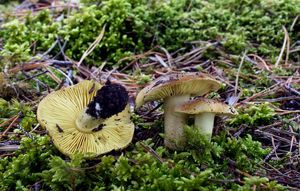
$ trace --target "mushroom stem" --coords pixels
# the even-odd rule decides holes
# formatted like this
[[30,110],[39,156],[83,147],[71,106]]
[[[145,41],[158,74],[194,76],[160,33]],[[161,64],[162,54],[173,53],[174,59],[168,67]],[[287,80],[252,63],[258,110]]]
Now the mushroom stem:
[[210,140],[211,138],[214,125],[214,123],[215,113],[203,113],[195,115],[195,124],[194,124],[196,128],[198,128],[201,133],[206,136]]
[[108,80],[103,87],[97,91],[96,96],[93,97],[92,101],[90,101],[85,109],[81,112],[77,118],[76,123],[77,129],[82,132],[90,133],[102,127],[99,127],[104,121],[106,119],[123,111],[127,105],[128,99],[128,94],[125,88],[118,84],[112,84]]
[[185,143],[185,138],[183,134],[183,127],[186,122],[187,114],[179,113],[175,112],[174,110],[176,105],[183,103],[189,100],[190,96],[188,95],[183,95],[181,96],[175,96],[166,98],[164,104],[164,112],[165,112],[164,116],[165,136],[164,142],[167,147],[171,149],[177,149],[181,147],[183,147],[184,141]]
[[76,120],[76,128],[80,131],[86,133],[92,133],[92,130],[96,128],[101,124],[103,123],[104,119],[98,118],[100,119],[97,119],[86,113],[87,108],[85,108],[79,115]]

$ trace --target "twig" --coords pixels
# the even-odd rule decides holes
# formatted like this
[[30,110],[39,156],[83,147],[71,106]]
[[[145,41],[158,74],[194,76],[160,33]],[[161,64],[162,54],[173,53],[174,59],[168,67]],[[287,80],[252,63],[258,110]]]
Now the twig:
[[54,59],[61,55],[63,55],[64,59],[68,58],[67,57],[64,52],[64,50],[68,42],[66,41],[65,40],[62,46],[60,41],[58,41],[59,51],[54,57]]
[[300,97],[298,96],[288,96],[286,97],[271,98],[269,99],[258,99],[255,101],[270,102],[278,102],[292,100],[300,100]]
[[37,125],[28,133],[31,133],[35,131],[39,126],[40,128],[40,124],[38,122]]
[[19,118],[22,114],[22,112],[19,112],[14,118],[10,124],[4,131],[0,136],[0,141],[2,138],[3,137],[4,137],[11,128],[16,121],[18,118],[19,120]]
[[147,116],[151,113],[156,110],[161,106],[163,105],[163,103],[159,103],[159,104],[149,111],[142,115],[142,117],[145,116]]
[[[246,56],[247,61],[251,61],[252,62],[258,66],[260,67],[258,68],[264,69],[268,71],[271,71],[269,67],[266,63],[260,56],[253,54],[248,54],[250,55]],[[247,56],[253,56],[255,58],[259,59],[262,64],[257,63],[259,62],[254,61]]]
[[[272,123],[274,124],[263,126],[257,128],[260,130],[264,130],[268,128],[277,126],[282,124],[285,122],[279,121],[281,122]],[[289,122],[300,118],[300,114],[299,116],[295,117],[292,118],[287,120],[287,122]]]
[[159,48],[162,50],[163,50],[167,57],[168,61],[169,68],[170,67],[172,67],[172,57],[166,49],[162,47]]
[[[264,132],[260,130],[255,130],[255,132],[259,133],[266,136],[275,138],[288,144],[290,143],[290,140],[287,139],[280,136],[276,135],[273,134],[268,132]],[[295,146],[297,146],[296,144]]]
[[275,137],[271,136],[271,140],[274,151],[274,153],[277,159],[279,158],[277,154],[277,147],[276,149],[277,146],[275,144],[274,138]]
[[[295,95],[300,96],[300,92],[297,90],[285,84],[282,86],[287,90],[291,92]],[[278,83],[282,83],[282,82],[276,79],[273,79],[274,81]]]
[[238,85],[239,75],[241,71],[242,66],[246,55],[246,51],[245,51],[242,58],[240,63],[239,66],[236,77],[235,83],[234,94],[236,98],[237,95]]
[[68,66],[72,66],[73,64],[73,62],[71,61],[64,61],[56,60],[52,60],[49,62],[53,64],[51,65],[65,66],[63,67]]
[[283,28],[285,35],[283,44],[279,55],[275,64],[275,67],[279,67],[278,66],[282,58],[285,48],[287,44],[288,39],[288,35],[286,31],[286,29],[283,25]]
[[287,66],[288,64],[289,57],[290,45],[290,38],[287,30],[283,25],[283,29],[286,37],[287,37],[286,52],[285,64],[283,65]]
[[48,72],[47,75],[51,77],[57,84],[60,84],[61,82],[60,78],[55,75],[50,69],[45,67],[45,68]]
[[21,81],[25,81],[30,80],[44,74],[48,72],[49,71],[44,71],[42,72],[41,72],[32,76],[28,77]]
[[298,14],[293,21],[293,22],[290,27],[290,31],[293,31],[295,25],[298,20],[299,16]]
[[170,66],[164,62],[163,58],[158,55],[155,54],[154,57],[155,55],[155,61],[156,61],[162,65],[162,66],[166,68],[170,68]]
[[72,80],[70,79],[68,75],[63,72],[63,71],[58,68],[57,68],[50,66],[52,68],[56,70],[66,77],[66,78],[70,83],[72,86],[74,84]]
[[153,155],[160,163],[164,163],[164,160],[150,147],[146,145],[142,142],[140,142],[140,144],[145,150]]
[[13,151],[18,150],[19,146],[20,145],[8,145],[4,146],[0,146],[0,152],[9,152]]
[[43,53],[41,57],[43,58],[47,55],[55,48],[58,43],[59,40],[57,39],[46,52]]
[[1,127],[5,125],[11,121],[15,120],[17,116],[18,118],[19,115],[18,114],[14,116],[1,123],[0,126]]
[[78,68],[80,66],[82,62],[96,47],[100,42],[104,35],[106,25],[106,23],[103,27],[101,32],[96,39],[90,46],[83,54],[80,60],[77,64]]
[[268,88],[262,91],[255,94],[250,97],[249,97],[242,101],[236,104],[238,105],[235,106],[239,106],[244,103],[249,102],[249,101],[258,97],[262,96],[271,91],[275,91],[274,90],[279,88],[278,85],[279,87],[279,83],[275,84]]
[[284,176],[289,177],[285,175],[277,169],[268,163],[264,161],[264,165],[265,164],[274,170],[281,175]]

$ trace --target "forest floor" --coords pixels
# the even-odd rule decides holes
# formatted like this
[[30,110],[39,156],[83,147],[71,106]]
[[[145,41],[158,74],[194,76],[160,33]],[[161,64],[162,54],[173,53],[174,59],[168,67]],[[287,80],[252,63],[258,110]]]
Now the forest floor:
[[[0,7],[0,184],[0,190],[177,190],[300,190],[300,60],[299,21],[300,1],[276,1],[252,0],[200,1],[196,0],[174,1],[115,0],[75,2],[69,1],[28,1],[18,2],[4,2]],[[102,83],[108,79],[112,82],[122,84],[129,93],[135,131],[132,143],[125,149],[111,152],[89,160],[85,159],[79,154],[70,159],[59,152],[55,147],[45,129],[40,126],[36,118],[36,112],[39,102],[49,93],[77,83],[85,79],[98,81]],[[187,144],[183,151],[172,151],[163,146],[163,109],[159,101],[146,104],[138,110],[134,110],[134,100],[138,92],[153,80],[161,76],[176,72],[201,72],[212,76],[223,84],[219,91],[209,93],[206,97],[224,102],[235,107],[239,114],[232,117],[217,117],[211,142],[202,137],[201,133],[195,131],[192,124],[186,127]]]

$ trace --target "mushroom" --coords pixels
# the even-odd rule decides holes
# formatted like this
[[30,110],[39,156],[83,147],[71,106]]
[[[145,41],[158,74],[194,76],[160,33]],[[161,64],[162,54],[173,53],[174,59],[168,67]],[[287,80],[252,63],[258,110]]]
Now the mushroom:
[[94,157],[98,155],[103,154],[115,149],[120,149],[126,147],[132,140],[134,129],[134,125],[130,120],[130,113],[128,103],[128,96],[127,92],[123,86],[116,84],[107,83],[103,86],[96,82],[86,80],[77,84],[51,93],[47,96],[39,103],[37,111],[37,118],[42,127],[46,128],[54,143],[59,150],[66,155],[71,156],[77,152],[82,153],[88,158]]
[[208,139],[211,139],[214,123],[214,118],[216,114],[221,115],[236,115],[237,111],[233,107],[219,101],[210,99],[202,98],[196,98],[196,99],[185,102],[186,103],[178,104],[175,108],[175,112],[186,114],[195,115],[195,117],[194,126],[199,129],[200,132],[208,137]]
[[176,105],[183,103],[189,100],[191,96],[199,96],[218,89],[220,88],[220,83],[207,75],[200,73],[172,73],[174,74],[165,75],[158,78],[139,92],[136,98],[136,108],[138,108],[146,102],[160,99],[164,99],[164,111],[165,145],[169,148],[174,149],[182,147],[183,142],[184,143],[185,139],[183,135],[183,126],[186,122],[187,114],[181,113],[176,113],[174,109]]

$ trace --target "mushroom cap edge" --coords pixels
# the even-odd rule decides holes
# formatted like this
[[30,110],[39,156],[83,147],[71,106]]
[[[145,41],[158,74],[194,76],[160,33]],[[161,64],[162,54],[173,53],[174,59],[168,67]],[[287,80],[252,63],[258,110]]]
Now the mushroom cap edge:
[[175,108],[175,112],[182,113],[184,113],[194,115],[202,113],[213,113],[225,115],[236,115],[238,114],[235,108],[217,100],[209,99],[200,97],[192,100],[190,100],[182,104],[176,106]]
[[165,98],[174,95],[180,95],[189,94],[192,96],[201,96],[212,91],[218,90],[222,84],[220,82],[214,79],[209,75],[198,72],[195,73],[175,73],[159,77],[147,86],[145,87],[137,94],[135,104],[136,102],[136,108],[138,108],[146,102]]

